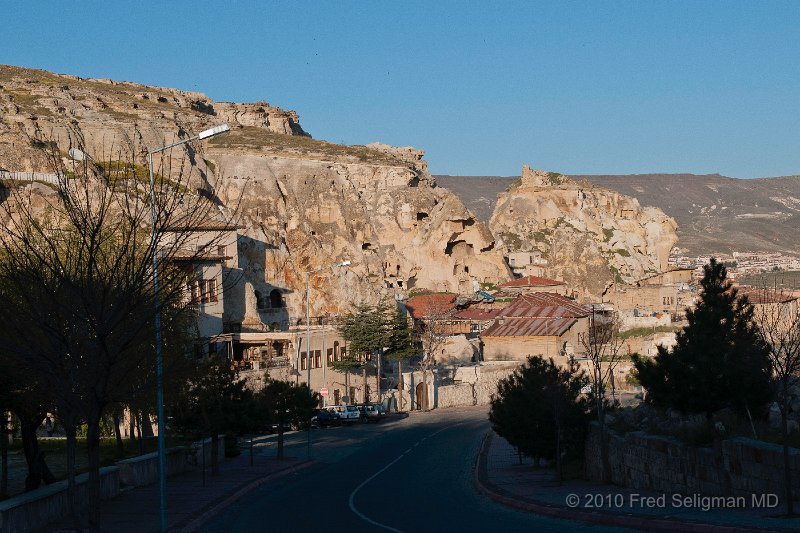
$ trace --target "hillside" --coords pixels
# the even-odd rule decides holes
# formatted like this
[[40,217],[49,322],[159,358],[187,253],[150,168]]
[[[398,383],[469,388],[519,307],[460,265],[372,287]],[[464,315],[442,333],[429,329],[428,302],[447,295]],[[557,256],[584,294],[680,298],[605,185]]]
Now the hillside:
[[581,298],[597,299],[615,282],[630,283],[647,275],[666,270],[669,252],[677,241],[675,221],[656,208],[640,205],[636,199],[590,183],[576,181],[558,173],[533,170],[524,165],[521,178],[500,194],[488,226],[508,256],[515,264],[526,255],[537,265],[531,273],[536,273],[540,267],[546,277],[564,280]]
[[[744,180],[715,175],[668,174],[619,175],[596,176],[578,175],[570,177],[578,181],[585,179],[593,183],[637,198],[641,204],[658,207],[678,222],[678,245],[690,255],[713,252],[730,252],[736,250],[778,251],[800,253],[800,176],[767,178]],[[512,184],[515,177],[436,176],[437,182],[457,194],[479,219],[487,221],[496,202],[496,196]]]
[[263,102],[245,103],[216,102],[201,93],[109,80],[88,79],[11,66],[0,66],[0,169],[13,172],[52,171],[43,150],[53,150],[69,165],[68,149],[79,146],[97,162],[131,161],[145,166],[147,149],[161,146],[226,121],[233,130],[228,135],[174,149],[156,163],[166,176],[192,167],[194,187],[212,198],[244,228],[238,244],[247,309],[232,309],[227,320],[234,322],[257,317],[253,292],[267,293],[276,288],[285,296],[290,319],[304,315],[304,272],[347,259],[353,266],[332,272],[323,269],[312,280],[312,316],[345,311],[350,304],[371,301],[416,287],[437,290],[471,290],[474,282],[506,280],[511,275],[486,226],[474,218],[455,195],[435,185],[420,150],[382,145],[348,146],[312,139],[301,127],[298,114]]

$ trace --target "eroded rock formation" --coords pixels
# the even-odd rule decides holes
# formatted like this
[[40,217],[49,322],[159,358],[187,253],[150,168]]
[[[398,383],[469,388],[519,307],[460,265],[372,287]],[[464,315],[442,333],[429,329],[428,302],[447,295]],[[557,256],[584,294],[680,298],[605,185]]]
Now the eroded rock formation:
[[655,207],[641,207],[636,199],[585,182],[577,183],[558,173],[533,170],[525,166],[520,180],[499,196],[489,226],[506,252],[538,252],[546,261],[546,276],[564,280],[586,298],[597,298],[612,282],[631,282],[648,274],[666,270],[669,252],[677,241],[675,221]]
[[[230,321],[251,321],[257,315],[255,291],[263,297],[278,289],[287,308],[279,314],[281,320],[304,316],[305,272],[347,259],[354,264],[346,269],[323,270],[311,277],[312,316],[346,311],[350,305],[414,288],[471,292],[475,281],[497,281],[509,278],[509,272],[490,232],[447,190],[437,187],[419,150],[382,145],[344,146],[311,139],[301,128],[297,114],[261,102],[253,104],[214,102],[203,94],[108,80],[92,80],[0,65],[0,170],[46,172],[50,169],[42,148],[53,147],[66,162],[68,150],[79,145],[96,161],[132,160],[144,165],[147,148],[161,146],[225,121],[234,130],[227,136],[175,150],[159,161],[160,172],[169,175],[191,167],[196,175],[191,182],[218,202],[224,215],[243,226],[238,248],[243,277],[241,302],[250,302],[231,313]],[[276,317],[260,316],[266,325]]]

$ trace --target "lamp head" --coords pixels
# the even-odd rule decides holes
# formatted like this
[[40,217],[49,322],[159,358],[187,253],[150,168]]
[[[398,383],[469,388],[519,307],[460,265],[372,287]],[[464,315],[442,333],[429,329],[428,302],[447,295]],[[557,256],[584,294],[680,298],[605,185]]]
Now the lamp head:
[[202,140],[211,137],[219,135],[230,131],[230,128],[227,123],[202,131],[198,135],[198,139]]

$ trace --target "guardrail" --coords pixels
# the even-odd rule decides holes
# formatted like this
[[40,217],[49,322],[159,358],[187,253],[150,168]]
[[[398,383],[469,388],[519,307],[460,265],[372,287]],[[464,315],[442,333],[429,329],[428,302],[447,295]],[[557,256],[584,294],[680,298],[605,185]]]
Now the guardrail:
[[0,171],[0,180],[31,181],[31,182],[36,181],[48,183],[55,185],[59,184],[62,175],[57,174],[33,172],[22,172]]

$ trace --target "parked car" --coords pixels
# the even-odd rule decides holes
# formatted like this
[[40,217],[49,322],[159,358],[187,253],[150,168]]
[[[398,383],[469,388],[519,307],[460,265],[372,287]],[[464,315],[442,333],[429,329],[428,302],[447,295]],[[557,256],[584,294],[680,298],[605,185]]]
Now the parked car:
[[336,414],[341,422],[348,423],[358,422],[360,418],[360,411],[356,405],[338,405],[334,406],[330,406],[326,409]]
[[315,415],[311,418],[312,427],[318,427],[323,428],[340,424],[339,415],[325,408],[316,410]]
[[[270,423],[267,429],[269,433],[278,433],[279,429],[279,425],[276,421],[275,423]],[[293,429],[291,421],[285,421],[283,425],[284,432],[289,431]]]
[[358,406],[360,412],[361,420],[365,422],[378,422],[386,417],[388,413],[382,403],[372,403],[368,404],[362,404]]

